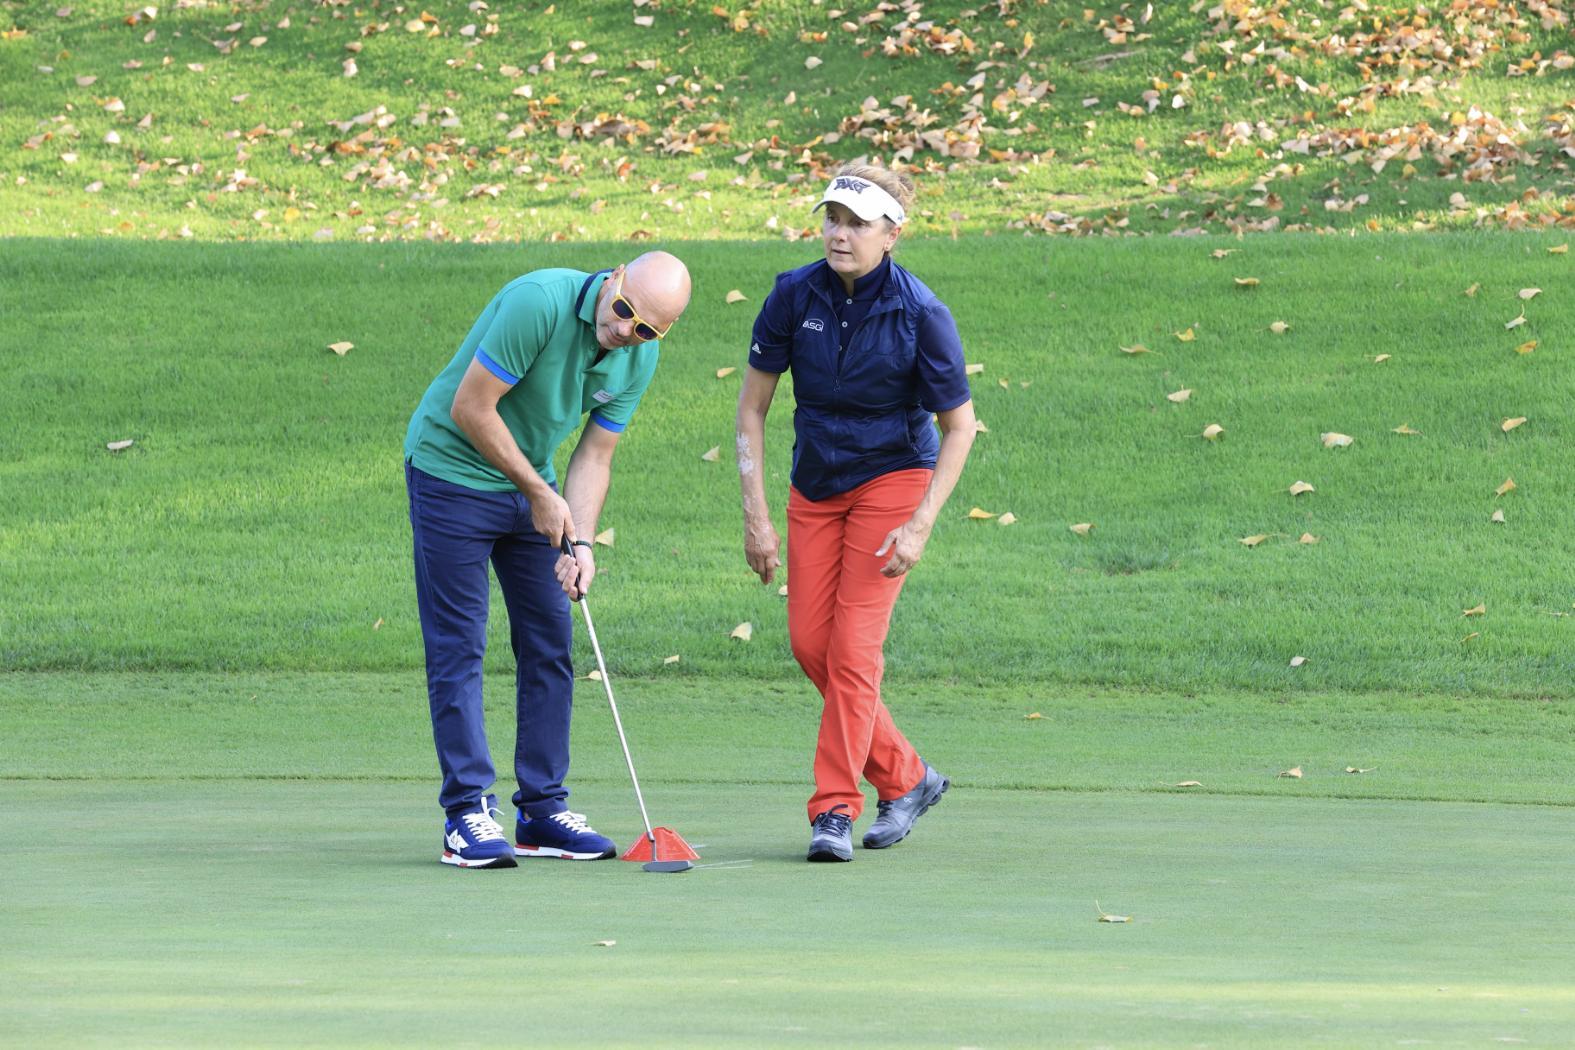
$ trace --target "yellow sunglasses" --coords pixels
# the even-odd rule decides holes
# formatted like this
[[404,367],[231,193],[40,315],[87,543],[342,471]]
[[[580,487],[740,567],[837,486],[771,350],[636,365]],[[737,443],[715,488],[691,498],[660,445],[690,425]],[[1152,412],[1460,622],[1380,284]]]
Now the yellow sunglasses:
[[611,310],[619,320],[634,321],[634,334],[644,341],[662,340],[672,328],[671,324],[665,329],[659,331],[652,325],[642,320],[629,302],[622,294],[624,274],[620,274],[611,303]]

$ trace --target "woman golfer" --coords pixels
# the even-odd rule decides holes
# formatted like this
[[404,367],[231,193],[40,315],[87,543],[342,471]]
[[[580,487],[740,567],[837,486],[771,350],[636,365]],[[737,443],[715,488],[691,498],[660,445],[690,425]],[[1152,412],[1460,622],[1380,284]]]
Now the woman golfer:
[[917,563],[968,456],[976,429],[962,350],[952,315],[932,291],[890,258],[914,197],[912,180],[882,168],[847,165],[833,177],[817,207],[824,207],[824,259],[779,275],[756,320],[736,422],[748,565],[768,584],[780,562],[780,541],[770,518],[763,482],[763,425],[782,371],[793,371],[795,437],[788,508],[789,630],[793,654],[824,700],[814,762],[815,791],[807,809],[813,827],[808,860],[852,861],[851,828],[863,810],[862,776],[878,791],[878,817],[862,838],[865,849],[887,848],[906,837],[918,817],[941,798],[950,781],[923,761],[896,726],[881,697],[883,649],[892,610],[908,570]]

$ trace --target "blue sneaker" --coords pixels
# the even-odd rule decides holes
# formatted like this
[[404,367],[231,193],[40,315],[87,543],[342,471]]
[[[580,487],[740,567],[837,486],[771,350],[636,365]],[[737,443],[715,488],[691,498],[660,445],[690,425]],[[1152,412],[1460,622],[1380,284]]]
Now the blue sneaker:
[[851,837],[852,822],[845,812],[849,807],[843,803],[815,817],[812,823],[812,837],[806,860],[814,862],[848,862],[853,860]]
[[442,863],[464,868],[514,868],[517,863],[502,828],[492,816],[498,812],[496,796],[483,796],[479,803],[445,822]]
[[939,801],[950,785],[950,780],[924,762],[924,774],[919,784],[906,794],[896,799],[878,801],[878,817],[863,837],[862,844],[865,849],[880,849],[889,847],[901,841],[908,835],[917,819]]
[[531,858],[554,858],[574,860],[593,860],[613,858],[617,851],[613,842],[587,825],[583,814],[564,811],[544,817],[528,819],[521,810],[518,814],[513,852],[516,856]]

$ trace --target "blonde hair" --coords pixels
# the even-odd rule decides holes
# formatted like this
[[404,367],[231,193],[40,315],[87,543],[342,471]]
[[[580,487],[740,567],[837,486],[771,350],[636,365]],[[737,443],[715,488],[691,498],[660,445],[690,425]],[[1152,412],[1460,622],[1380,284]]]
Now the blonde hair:
[[836,172],[834,176],[850,176],[866,180],[875,184],[892,196],[902,207],[905,212],[911,213],[916,197],[916,190],[912,179],[906,174],[883,167],[865,164],[847,163]]

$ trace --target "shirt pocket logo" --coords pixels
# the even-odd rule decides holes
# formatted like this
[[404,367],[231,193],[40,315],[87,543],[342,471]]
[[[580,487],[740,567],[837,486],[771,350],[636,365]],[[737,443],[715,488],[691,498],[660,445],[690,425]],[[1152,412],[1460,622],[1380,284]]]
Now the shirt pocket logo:
[[611,391],[604,389],[595,391],[592,395],[593,399],[599,403],[606,404],[614,399],[620,391]]
[[813,330],[818,332],[823,331],[823,324],[821,320],[815,319],[808,319],[803,322],[802,327]]

